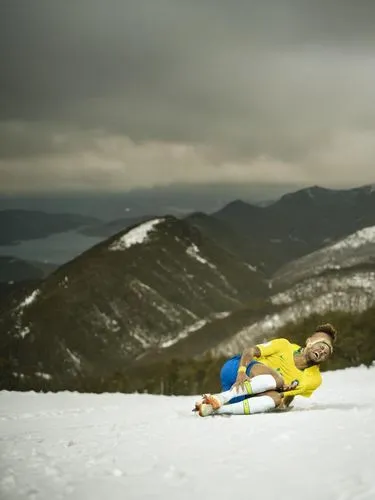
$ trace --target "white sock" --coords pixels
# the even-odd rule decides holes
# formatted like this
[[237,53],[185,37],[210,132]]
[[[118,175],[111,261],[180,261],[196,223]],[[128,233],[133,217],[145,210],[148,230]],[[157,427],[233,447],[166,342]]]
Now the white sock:
[[224,405],[215,411],[214,410],[214,414],[225,414],[246,415],[265,412],[272,409],[276,407],[275,403],[272,397],[266,395],[250,398],[248,398],[243,401],[227,405]]
[[261,374],[263,375],[254,376],[251,380],[244,383],[244,390],[234,388],[215,395],[223,404],[225,404],[235,397],[238,396],[242,396],[252,394],[257,394],[276,389],[276,380],[272,375],[268,374]]

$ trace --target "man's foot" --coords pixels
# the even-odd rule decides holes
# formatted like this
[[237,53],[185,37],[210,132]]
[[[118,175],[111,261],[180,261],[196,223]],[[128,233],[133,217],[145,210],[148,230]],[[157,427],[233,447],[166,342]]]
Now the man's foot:
[[199,409],[202,404],[205,403],[205,395],[203,394],[201,399],[200,400],[195,402],[195,406],[193,410],[191,411],[199,412]]
[[215,410],[219,409],[222,405],[223,404],[222,401],[216,396],[208,393],[203,395],[203,403],[210,405]]
[[199,405],[198,414],[202,417],[204,417],[209,416],[214,414],[214,410],[212,406],[209,404],[207,404],[203,403]]

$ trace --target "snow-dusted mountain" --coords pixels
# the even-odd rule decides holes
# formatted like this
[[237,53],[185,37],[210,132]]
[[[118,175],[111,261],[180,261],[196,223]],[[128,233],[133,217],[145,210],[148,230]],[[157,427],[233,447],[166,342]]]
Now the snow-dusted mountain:
[[285,264],[335,242],[359,230],[375,225],[375,188],[371,185],[346,190],[334,190],[315,186],[286,194],[270,205],[263,207],[248,204],[240,200],[230,203],[218,211],[208,216],[197,214],[188,218],[203,232],[213,238],[220,244],[239,256],[243,260],[250,256],[251,262],[266,272],[269,276],[276,272]]
[[355,313],[359,313],[364,311],[375,304],[375,266],[373,271],[335,272],[306,280],[295,285],[286,291],[273,295],[270,300],[275,306],[279,306],[279,311],[265,315],[262,319],[248,325],[210,349],[211,354],[215,356],[234,354],[241,351],[246,347],[257,342],[262,341],[274,336],[280,328],[291,322],[298,322],[314,314],[324,316],[331,311],[343,311]]
[[277,312],[271,312],[258,321],[252,323],[239,330],[230,338],[225,339],[211,349],[211,353],[216,356],[229,354],[238,352],[248,345],[273,336],[281,328],[290,322],[297,322],[314,314],[323,316],[330,311],[362,312],[375,304],[375,225],[361,230],[335,243],[292,262],[277,272],[270,284],[273,291],[269,301],[277,308]]
[[8,370],[20,377],[30,375],[65,380],[70,377],[106,374],[114,371],[150,350],[167,348],[215,318],[225,316],[246,301],[266,294],[267,286],[262,276],[255,270],[206,238],[196,229],[185,222],[170,216],[152,219],[118,234],[94,247],[77,258],[58,269],[37,287],[30,289],[28,295],[13,304],[0,317],[2,345],[0,357],[7,360]]
[[371,226],[362,229],[344,238],[333,244],[295,260],[281,268],[273,277],[272,283],[277,287],[284,287],[310,277],[317,276],[326,271],[344,269],[367,264],[375,264],[375,226]]

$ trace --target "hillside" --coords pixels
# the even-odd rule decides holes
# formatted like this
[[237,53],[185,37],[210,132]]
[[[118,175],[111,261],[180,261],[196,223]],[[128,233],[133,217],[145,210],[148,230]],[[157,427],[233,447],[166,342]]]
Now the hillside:
[[269,299],[272,305],[279,308],[277,312],[273,313],[270,307],[268,314],[260,321],[247,326],[239,331],[229,339],[224,340],[211,351],[215,355],[221,355],[242,350],[244,346],[248,345],[253,342],[255,334],[267,338],[289,323],[299,322],[313,315],[325,316],[336,311],[346,312],[355,314],[365,311],[375,305],[375,245],[374,226],[358,231],[335,243],[292,262],[276,273],[270,283],[271,295]]
[[0,282],[4,283],[13,282],[26,281],[36,279],[41,279],[45,277],[57,268],[57,265],[39,262],[27,261],[13,257],[7,256],[0,256]]
[[300,258],[284,266],[275,273],[272,279],[273,287],[280,288],[285,287],[299,281],[319,275],[326,271],[344,269],[354,267],[375,267],[375,226],[371,226],[362,229],[340,240],[336,243],[325,247]]
[[266,295],[268,288],[261,275],[207,238],[185,222],[170,216],[148,221],[106,240],[57,270],[34,289],[15,306],[4,312],[0,317],[1,341],[1,357],[6,365],[6,371],[24,377],[45,374],[63,382],[73,378],[112,373],[117,369],[123,369],[134,357],[138,357],[155,348],[166,348],[218,316],[225,316],[245,302]]

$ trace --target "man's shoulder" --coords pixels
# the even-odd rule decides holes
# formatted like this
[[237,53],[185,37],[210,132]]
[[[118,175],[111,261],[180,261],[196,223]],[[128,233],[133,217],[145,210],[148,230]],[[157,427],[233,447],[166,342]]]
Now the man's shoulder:
[[274,341],[279,349],[285,352],[287,352],[292,353],[300,348],[301,347],[295,344],[294,344],[286,338],[281,337],[274,340]]
[[283,338],[274,338],[262,343],[257,344],[257,345],[261,350],[267,350],[271,348],[279,350],[285,350],[285,348],[287,348],[291,345],[289,341],[287,339]]
[[292,346],[291,342],[288,339],[284,338],[280,337],[282,338],[276,338],[271,341],[274,343],[276,343],[281,346]]

